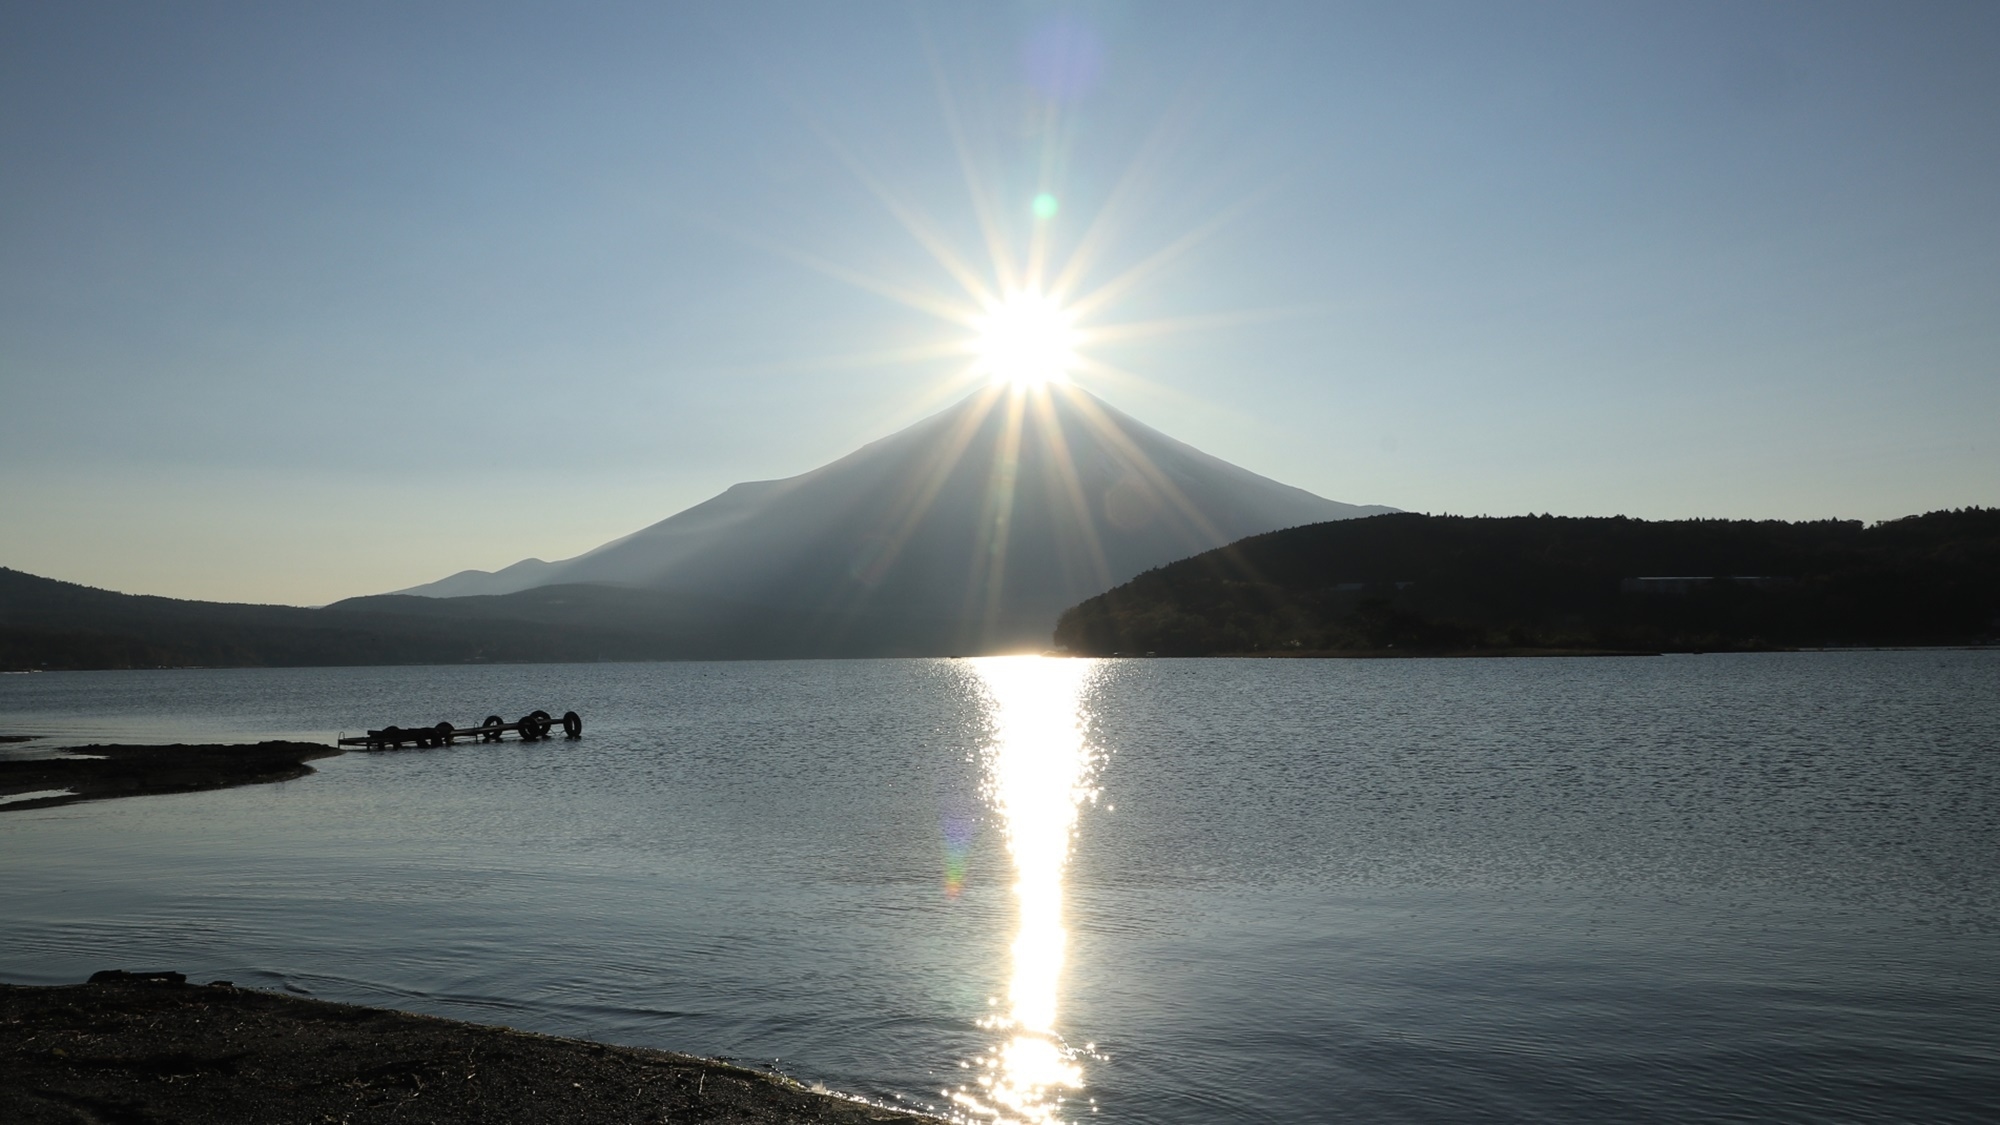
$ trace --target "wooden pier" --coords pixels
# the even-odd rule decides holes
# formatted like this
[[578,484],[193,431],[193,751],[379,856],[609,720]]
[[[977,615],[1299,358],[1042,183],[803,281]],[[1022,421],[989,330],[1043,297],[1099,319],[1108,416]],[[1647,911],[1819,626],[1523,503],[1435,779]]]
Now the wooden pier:
[[515,733],[521,741],[537,741],[549,739],[555,730],[560,729],[568,741],[582,738],[582,720],[575,711],[567,711],[558,720],[543,710],[537,710],[513,722],[505,722],[500,715],[490,715],[476,727],[457,727],[447,721],[432,725],[406,728],[393,726],[367,731],[365,735],[339,738],[338,745],[382,750],[406,747],[443,747],[462,739],[486,742],[500,742],[506,733]]

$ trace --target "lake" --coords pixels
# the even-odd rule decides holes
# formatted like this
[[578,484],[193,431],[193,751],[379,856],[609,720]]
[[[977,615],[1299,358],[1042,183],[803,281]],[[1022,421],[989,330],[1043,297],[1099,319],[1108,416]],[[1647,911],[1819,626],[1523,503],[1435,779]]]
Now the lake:
[[12,752],[83,742],[327,738],[373,726],[578,710],[584,739],[343,755],[293,783],[0,814],[0,980],[66,984],[105,967],[152,969],[567,1035],[733,1058],[888,1103],[1024,1122],[1990,1121],[2000,1117],[2000,651],[1901,651],[1579,659],[1326,661],[1009,659],[49,673],[0,677],[0,732],[49,735]]

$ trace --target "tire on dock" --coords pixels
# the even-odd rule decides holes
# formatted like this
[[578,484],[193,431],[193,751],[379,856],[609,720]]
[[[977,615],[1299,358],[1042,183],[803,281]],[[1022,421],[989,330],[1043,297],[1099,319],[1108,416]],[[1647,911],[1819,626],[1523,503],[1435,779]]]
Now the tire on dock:
[[481,724],[481,740],[487,742],[497,742],[501,740],[502,732],[499,728],[505,725],[503,718],[495,713],[486,717]]
[[582,719],[574,710],[565,712],[561,720],[561,725],[567,738],[571,740],[580,739],[582,731]]

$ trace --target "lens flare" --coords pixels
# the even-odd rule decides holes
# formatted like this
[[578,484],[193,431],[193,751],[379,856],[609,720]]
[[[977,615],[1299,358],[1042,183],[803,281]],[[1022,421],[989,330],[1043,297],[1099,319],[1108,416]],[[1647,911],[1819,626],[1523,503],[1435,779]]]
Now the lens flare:
[[942,831],[944,842],[944,889],[947,897],[957,899],[963,891],[969,853],[977,831],[977,823],[972,817],[961,812],[954,811],[943,818]]
[[1014,293],[988,308],[977,323],[976,351],[980,367],[994,383],[1022,390],[1067,382],[1070,369],[1077,363],[1076,348],[1079,341],[1073,318],[1053,299],[1034,289]]
[[1011,949],[1011,977],[1004,1006],[982,1025],[1002,1035],[992,1055],[977,1061],[981,1071],[975,1087],[955,1091],[952,1098],[972,1115],[1021,1125],[1051,1125],[1059,1121],[1065,1092],[1082,1087],[1082,1070],[1073,1051],[1057,1032],[1057,1010],[1067,934],[1063,922],[1063,880],[1082,803],[1094,799],[1095,758],[1084,737],[1080,702],[1094,672],[1094,661],[1032,657],[995,657],[971,661],[987,692],[993,737],[987,758],[987,796],[1002,823],[1015,872],[1016,930]]

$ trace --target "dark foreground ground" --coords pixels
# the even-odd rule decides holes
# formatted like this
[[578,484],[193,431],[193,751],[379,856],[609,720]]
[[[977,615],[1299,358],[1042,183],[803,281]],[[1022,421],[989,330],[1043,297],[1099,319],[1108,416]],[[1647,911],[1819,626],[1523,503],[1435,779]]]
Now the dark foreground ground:
[[328,1003],[218,985],[188,985],[165,973],[159,980],[125,976],[84,985],[40,988],[0,985],[0,1121],[16,1125],[166,1125],[346,1125],[440,1123],[550,1123],[894,1123],[938,1125],[934,1120],[813,1092],[781,1077],[687,1056],[552,1037],[390,1011]]
[[69,749],[54,757],[0,761],[0,796],[67,789],[66,794],[0,804],[0,812],[33,809],[104,798],[213,789],[294,779],[314,772],[307,760],[339,755],[340,749],[322,744],[272,741],[248,745],[93,746]]

